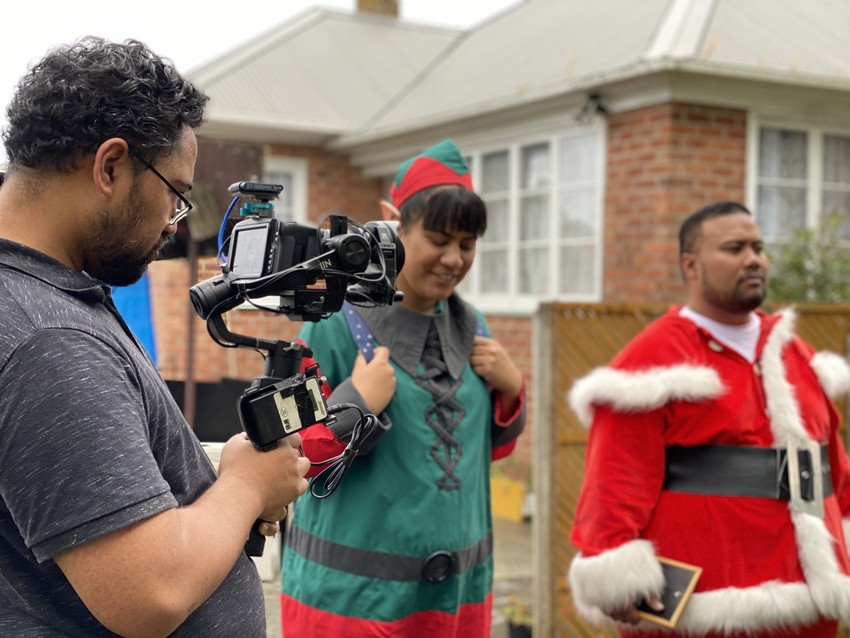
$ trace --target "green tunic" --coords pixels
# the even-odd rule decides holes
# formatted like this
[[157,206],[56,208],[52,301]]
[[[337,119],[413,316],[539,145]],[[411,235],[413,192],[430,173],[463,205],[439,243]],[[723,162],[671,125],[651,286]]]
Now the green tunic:
[[[379,345],[389,345],[397,383],[395,395],[384,413],[394,424],[369,453],[356,458],[334,493],[322,500],[305,495],[297,503],[283,568],[284,629],[289,636],[313,635],[310,625],[328,618],[322,614],[311,618],[310,608],[345,617],[392,622],[420,612],[455,615],[466,604],[488,616],[493,576],[489,476],[493,419],[492,398],[486,383],[472,371],[469,360],[477,312],[455,296],[441,306],[433,319],[450,373],[436,394],[421,377],[427,373],[420,361],[431,319],[398,306],[362,313]],[[310,348],[333,389],[346,384],[358,350],[342,312],[323,321],[305,326],[299,336]],[[309,457],[310,428],[302,432]],[[436,552],[446,552],[434,557],[423,575],[423,563]],[[287,615],[287,606],[298,609]]]

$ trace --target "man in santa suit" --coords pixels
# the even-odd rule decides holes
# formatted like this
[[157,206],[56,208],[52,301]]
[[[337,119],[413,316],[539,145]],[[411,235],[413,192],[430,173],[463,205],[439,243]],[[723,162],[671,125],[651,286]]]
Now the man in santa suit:
[[[749,211],[737,202],[718,202],[693,213],[680,228],[680,265],[687,292],[685,306],[672,308],[640,333],[607,367],[597,369],[575,384],[568,399],[583,423],[590,426],[585,473],[571,539],[579,551],[568,570],[573,602],[578,612],[594,623],[616,620],[622,636],[835,637],[838,622],[850,623],[850,465],[838,431],[840,418],[830,398],[850,390],[850,371],[841,356],[816,352],[794,333],[795,316],[792,309],[769,315],[757,309],[766,295],[767,265],[762,237]],[[702,575],[674,630],[663,629],[637,615],[639,602],[660,611],[664,578],[657,556],[701,566]]]

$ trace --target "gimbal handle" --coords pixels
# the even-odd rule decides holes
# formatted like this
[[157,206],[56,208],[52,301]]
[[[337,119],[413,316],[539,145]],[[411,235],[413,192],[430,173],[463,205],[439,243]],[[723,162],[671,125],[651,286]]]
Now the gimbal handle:
[[[221,343],[226,343],[236,347],[241,346],[268,351],[264,366],[264,376],[255,378],[246,392],[265,387],[299,374],[303,356],[312,356],[312,351],[301,344],[278,340],[267,340],[234,333],[227,328],[222,318],[222,313],[216,313],[207,318],[208,329],[211,335]],[[262,520],[257,520],[251,529],[246,545],[246,553],[250,556],[262,556],[265,544],[265,537],[258,531]]]

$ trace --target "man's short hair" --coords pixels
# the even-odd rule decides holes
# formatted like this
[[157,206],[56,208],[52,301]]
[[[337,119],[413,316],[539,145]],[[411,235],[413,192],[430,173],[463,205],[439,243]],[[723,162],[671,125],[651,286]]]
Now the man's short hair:
[[693,252],[695,245],[701,234],[701,228],[704,221],[723,215],[742,212],[751,216],[749,209],[741,203],[733,201],[719,201],[704,206],[690,215],[682,222],[679,232],[679,252],[680,256],[685,253]]
[[133,40],[117,43],[94,37],[86,37],[72,44],[53,48],[20,80],[15,94],[7,109],[7,126],[2,135],[10,171],[23,167],[73,171],[80,159],[95,152],[101,143],[114,136],[124,139],[137,156],[151,161],[162,153],[169,154],[175,150],[184,126],[196,128],[201,125],[208,97],[183,78],[170,61],[155,54],[143,43]]

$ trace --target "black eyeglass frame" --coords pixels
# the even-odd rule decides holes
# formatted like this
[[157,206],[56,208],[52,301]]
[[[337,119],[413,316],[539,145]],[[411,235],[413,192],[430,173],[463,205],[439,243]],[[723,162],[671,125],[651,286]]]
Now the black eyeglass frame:
[[183,205],[182,207],[175,209],[175,211],[169,218],[169,225],[174,225],[186,217],[193,207],[190,201],[158,171],[154,167],[150,162],[134,153],[133,156],[148,169],[152,171],[176,196]]

